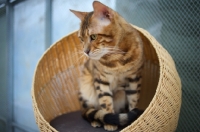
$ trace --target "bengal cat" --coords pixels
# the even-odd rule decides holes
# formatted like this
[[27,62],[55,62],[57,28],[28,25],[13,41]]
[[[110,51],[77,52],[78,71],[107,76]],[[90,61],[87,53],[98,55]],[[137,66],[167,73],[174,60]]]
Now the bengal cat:
[[82,75],[80,79],[80,87],[79,98],[82,108],[82,114],[84,118],[90,122],[93,127],[99,127],[103,125],[105,130],[111,131],[115,131],[120,126],[128,125],[138,118],[138,116],[143,112],[137,108],[137,104],[139,99],[142,76],[142,72],[144,59],[143,48],[143,43],[139,34],[137,30],[135,29],[128,23],[116,12],[110,8],[103,4],[97,1],[94,1],[93,4],[94,11],[90,12],[83,12],[72,10],[69,11],[73,12],[81,21],[80,28],[78,32],[78,36],[83,46],[83,50],[85,55],[89,58],[85,64],[82,71]]

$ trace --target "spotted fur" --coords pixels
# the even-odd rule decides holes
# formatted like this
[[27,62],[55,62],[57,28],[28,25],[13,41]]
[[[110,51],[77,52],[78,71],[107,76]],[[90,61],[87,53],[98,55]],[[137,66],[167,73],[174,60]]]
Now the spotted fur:
[[90,122],[93,127],[99,127],[103,124],[105,130],[112,131],[116,130],[119,125],[123,126],[131,123],[138,118],[138,116],[143,112],[137,108],[137,104],[139,99],[142,77],[142,72],[144,59],[143,50],[143,44],[140,36],[137,30],[135,29],[121,17],[118,13],[114,11],[110,8],[95,0],[93,3],[94,12],[82,12],[71,10],[81,21],[80,28],[78,32],[78,36],[80,40],[83,45],[83,49],[84,53],[89,59],[84,65],[84,67],[82,71],[82,75],[80,79],[80,89],[79,98],[82,108],[82,114],[84,118]]

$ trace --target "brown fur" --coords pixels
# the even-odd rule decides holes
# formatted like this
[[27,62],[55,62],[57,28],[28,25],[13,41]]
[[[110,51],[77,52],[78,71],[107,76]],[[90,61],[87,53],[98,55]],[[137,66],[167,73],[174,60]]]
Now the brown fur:
[[[106,130],[113,131],[117,129],[118,125],[124,125],[131,122],[129,121],[132,115],[135,120],[138,115],[134,115],[132,111],[136,108],[137,103],[139,99],[139,96],[141,84],[142,74],[141,75],[144,60],[143,49],[143,44],[138,32],[117,13],[108,7],[97,1],[93,2],[94,11],[88,13],[71,10],[81,21],[80,29],[78,33],[78,36],[83,44],[83,49],[86,55],[89,57],[88,61],[84,65],[82,77],[80,79],[80,100],[82,107],[82,112],[84,117],[91,122],[91,126],[98,127],[103,123]],[[120,112],[125,112],[128,104],[128,114],[120,114]]]

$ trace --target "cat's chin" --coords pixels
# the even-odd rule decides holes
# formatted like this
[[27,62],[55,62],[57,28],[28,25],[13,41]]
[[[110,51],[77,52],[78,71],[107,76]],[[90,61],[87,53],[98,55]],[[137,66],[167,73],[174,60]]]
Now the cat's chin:
[[89,58],[93,60],[99,60],[106,54],[100,54],[96,55],[90,54],[92,55],[88,55]]
[[96,60],[100,60],[102,58],[100,57],[96,57],[98,56],[94,57],[90,57],[89,55],[89,59]]

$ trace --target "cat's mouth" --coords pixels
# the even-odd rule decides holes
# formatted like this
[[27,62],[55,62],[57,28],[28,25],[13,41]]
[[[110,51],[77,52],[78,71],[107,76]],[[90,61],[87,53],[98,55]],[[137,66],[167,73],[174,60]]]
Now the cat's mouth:
[[110,51],[106,49],[97,49],[93,51],[91,51],[87,54],[84,54],[91,59],[96,60],[100,60],[104,55],[109,54]]

